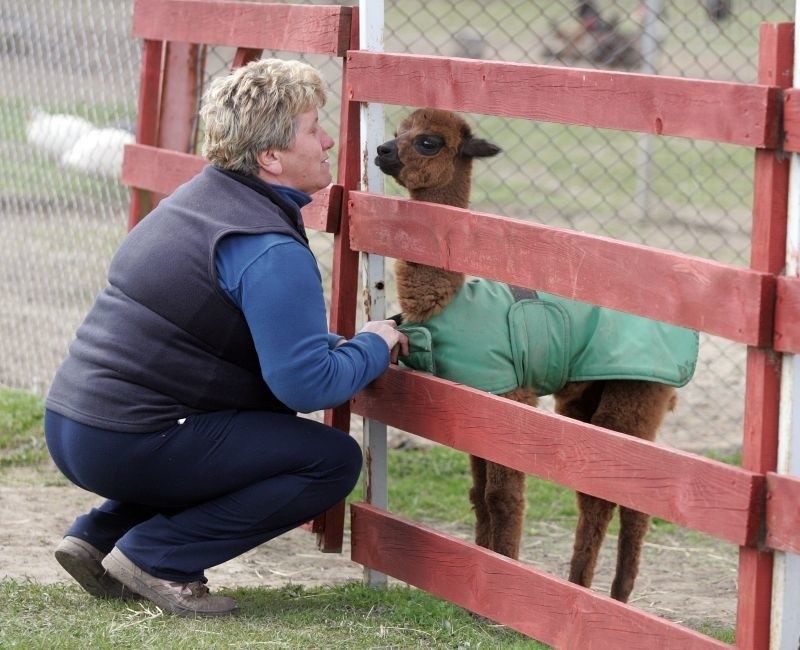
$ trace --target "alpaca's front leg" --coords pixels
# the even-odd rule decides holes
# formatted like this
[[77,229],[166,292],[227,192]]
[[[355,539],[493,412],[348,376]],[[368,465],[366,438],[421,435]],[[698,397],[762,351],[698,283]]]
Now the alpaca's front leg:
[[491,537],[489,548],[510,558],[517,559],[519,555],[519,549],[524,524],[526,475],[522,472],[491,462],[487,462],[485,498],[491,522]]

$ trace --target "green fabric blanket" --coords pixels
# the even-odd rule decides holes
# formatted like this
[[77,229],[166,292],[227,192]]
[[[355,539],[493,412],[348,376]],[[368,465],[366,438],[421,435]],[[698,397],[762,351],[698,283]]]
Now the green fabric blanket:
[[404,322],[399,328],[410,338],[410,354],[400,360],[406,366],[495,394],[504,393],[521,386],[534,388],[540,396],[558,392],[567,382],[609,379],[647,380],[678,387],[687,383],[694,373],[699,347],[696,331],[540,292],[528,292],[526,298],[519,299],[506,284],[476,278],[464,284],[445,311],[423,323]]

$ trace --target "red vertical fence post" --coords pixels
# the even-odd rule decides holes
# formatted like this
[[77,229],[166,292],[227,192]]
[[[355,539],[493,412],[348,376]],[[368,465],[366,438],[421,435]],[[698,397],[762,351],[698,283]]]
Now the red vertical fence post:
[[[762,474],[775,469],[777,460],[778,421],[780,393],[780,356],[770,348],[749,347],[747,355],[747,374],[742,455],[742,467]],[[751,269],[777,275],[781,273],[785,260],[786,227],[789,165],[787,158],[780,149],[758,149],[755,154]],[[757,548],[741,547],[739,561],[739,584],[736,639],[738,648],[766,650],[769,645],[773,557],[771,552]],[[792,82],[793,48],[793,24],[767,24],[762,26],[760,34],[759,83],[787,88]]]
[[[357,303],[359,253],[350,249],[350,222],[346,198],[348,191],[358,189],[360,174],[360,113],[358,104],[351,101],[347,94],[347,57],[343,59],[340,129],[339,135],[338,178],[343,187],[341,213],[339,230],[334,239],[333,274],[331,292],[330,324],[331,330],[349,338],[354,334]],[[318,534],[318,547],[325,552],[340,552],[343,544],[343,529],[345,513],[345,504],[343,500],[315,522],[314,529]],[[349,431],[351,411],[349,402],[325,412],[325,423],[345,431]],[[352,47],[359,47],[359,27],[358,8],[353,8],[349,41]]]

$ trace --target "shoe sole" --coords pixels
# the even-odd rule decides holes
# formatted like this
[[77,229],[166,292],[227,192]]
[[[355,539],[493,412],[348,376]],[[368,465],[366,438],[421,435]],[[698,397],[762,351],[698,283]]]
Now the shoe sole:
[[153,602],[160,608],[178,616],[189,617],[219,617],[230,616],[236,611],[236,607],[226,610],[215,611],[197,610],[179,605],[151,587],[131,570],[131,566],[137,570],[142,571],[115,548],[103,559],[103,566],[107,569],[114,579],[118,581],[128,589]]
[[[90,551],[79,544],[70,540],[62,540],[55,552],[56,560],[84,590],[94,597],[106,599],[136,600],[140,597],[128,589],[121,583],[108,574],[99,561],[91,556]],[[96,569],[91,566],[92,562],[97,564]]]

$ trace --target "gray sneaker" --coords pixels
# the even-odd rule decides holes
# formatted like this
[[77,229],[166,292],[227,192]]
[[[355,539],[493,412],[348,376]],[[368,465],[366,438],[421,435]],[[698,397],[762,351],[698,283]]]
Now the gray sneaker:
[[107,574],[101,563],[105,554],[91,544],[82,539],[72,536],[65,536],[55,549],[55,556],[60,565],[89,593],[94,597],[105,598],[138,599],[138,595],[125,588],[123,584]]
[[129,560],[116,546],[102,561],[103,567],[115,578],[129,589],[148,599],[164,610],[182,616],[223,616],[232,614],[237,606],[233,599],[221,596],[211,596],[204,580],[187,583],[175,582],[155,577],[145,572]]

